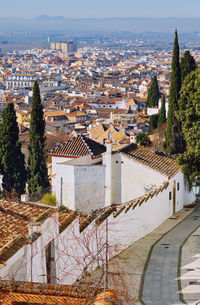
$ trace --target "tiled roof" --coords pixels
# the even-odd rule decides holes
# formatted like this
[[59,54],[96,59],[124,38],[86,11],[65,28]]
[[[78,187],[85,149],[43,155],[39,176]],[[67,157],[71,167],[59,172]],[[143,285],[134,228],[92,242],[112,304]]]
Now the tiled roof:
[[87,114],[81,111],[77,110],[70,113],[67,113],[67,116],[71,117],[86,116],[87,116]]
[[126,148],[121,152],[125,154],[125,155],[136,161],[145,165],[159,172],[164,175],[169,177],[173,177],[180,169],[180,168],[176,161],[173,157],[158,151],[154,151],[149,148],[141,146],[134,144],[132,144]]
[[97,139],[99,137],[104,133],[104,129],[102,125],[103,124],[98,124],[100,125],[97,125],[90,129],[89,132],[91,135],[93,139]]
[[63,212],[59,213],[59,233],[61,233],[76,219],[77,215],[78,214],[74,211],[70,211],[68,212]]
[[99,142],[103,141],[105,138],[106,140],[110,132],[110,135],[114,134],[112,133],[117,133],[117,132],[113,126],[111,125],[108,129],[97,138],[96,141]]
[[11,201],[7,201],[2,199],[0,202],[0,262],[0,268],[4,263],[4,262],[17,252],[20,248],[28,242],[28,225],[31,221],[39,221],[41,217],[45,218],[45,213],[49,212],[51,209],[32,204],[19,203]]
[[44,117],[51,117],[62,116],[66,116],[66,113],[62,110],[57,110],[55,111],[48,111],[44,112]]
[[103,152],[107,151],[105,146],[90,139],[82,135],[77,135],[79,136],[75,137],[68,141],[51,150],[49,154],[52,155],[56,155],[73,157],[77,157],[90,155],[93,157],[100,156]]
[[118,142],[126,137],[125,132],[122,130],[118,131],[118,132],[113,134],[112,137],[112,138],[114,142]]
[[1,292],[0,299],[0,304],[2,300],[4,304],[14,304],[14,302],[26,304],[55,304],[62,305],[60,304],[73,305],[80,305],[89,304],[91,300],[95,299],[96,297],[103,289],[97,288],[87,287],[75,285],[71,286],[63,285],[56,285],[40,283],[17,282],[5,281],[0,281],[0,288]]

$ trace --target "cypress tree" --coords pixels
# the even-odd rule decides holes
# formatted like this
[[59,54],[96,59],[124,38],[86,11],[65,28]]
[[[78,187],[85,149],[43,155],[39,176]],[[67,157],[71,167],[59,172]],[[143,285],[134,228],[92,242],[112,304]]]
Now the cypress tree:
[[29,194],[34,193],[40,191],[45,188],[49,186],[49,182],[47,169],[46,162],[45,137],[44,135],[45,131],[45,121],[43,115],[43,107],[41,102],[39,86],[37,80],[34,84],[33,89],[32,105],[30,125],[30,134],[29,155],[28,178],[29,190]]
[[151,84],[148,90],[148,94],[146,104],[147,107],[157,107],[158,105],[160,95],[158,83],[157,78],[155,75],[152,80]]
[[172,154],[181,153],[184,151],[185,147],[183,139],[181,130],[181,126],[178,122],[176,118],[175,113],[178,109],[178,101],[180,96],[181,82],[181,72],[179,58],[179,47],[177,30],[176,29],[175,34],[174,47],[172,60],[171,71],[170,89],[169,98],[169,104],[167,122],[165,136],[165,140],[164,147],[166,151],[167,152]]
[[200,160],[199,156],[200,144],[200,97],[199,93],[200,83],[200,70],[196,68],[196,70],[190,73],[185,79],[183,83],[179,103],[179,109],[176,114],[177,118],[181,122],[184,138],[186,142],[186,148],[184,153],[177,156],[178,161],[181,166],[183,173],[188,177],[190,182],[194,181],[198,177],[200,176]]
[[161,107],[158,119],[158,128],[161,129],[163,125],[166,121],[166,116],[165,101],[165,97],[164,95],[162,96]]
[[26,176],[26,172],[25,165],[24,156],[21,151],[21,145],[19,141],[19,130],[18,125],[16,120],[16,116],[13,103],[9,103],[3,111],[2,114],[2,122],[0,130],[0,155],[1,165],[0,169],[3,176],[3,181],[2,181],[4,196],[15,199],[21,197],[19,196],[25,192]]
[[189,50],[188,50],[184,52],[183,57],[182,57],[180,62],[181,68],[181,81],[183,82],[185,78],[190,72],[194,71],[197,67],[197,65],[193,56],[191,55]]
[[158,126],[158,121],[159,115],[157,114],[155,114],[151,116],[150,119],[150,129],[152,133]]

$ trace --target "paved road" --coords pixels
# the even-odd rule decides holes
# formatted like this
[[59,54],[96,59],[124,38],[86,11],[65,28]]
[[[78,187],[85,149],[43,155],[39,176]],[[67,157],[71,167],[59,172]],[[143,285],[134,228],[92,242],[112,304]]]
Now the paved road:
[[148,266],[145,276],[144,281],[143,292],[143,296],[142,301],[147,305],[176,305],[183,304],[179,299],[177,276],[178,265],[179,255],[179,251],[180,247],[188,236],[200,225],[200,207],[198,207],[178,225],[174,228],[168,233],[154,246]]

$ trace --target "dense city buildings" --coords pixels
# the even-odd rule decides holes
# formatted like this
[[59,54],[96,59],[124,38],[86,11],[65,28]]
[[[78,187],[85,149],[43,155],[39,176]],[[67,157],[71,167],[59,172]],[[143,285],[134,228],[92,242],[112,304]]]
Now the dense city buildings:
[[[172,51],[140,48],[112,46],[108,47],[92,46],[86,43],[77,46],[77,42],[50,42],[49,48],[38,48],[16,51],[2,52],[0,56],[0,122],[4,117],[1,113],[9,103],[13,102],[19,129],[19,139],[25,158],[25,165],[29,167],[28,177],[30,181],[30,146],[33,148],[32,160],[33,168],[32,178],[33,182],[42,176],[35,164],[40,158],[37,153],[42,152],[47,182],[38,189],[26,185],[26,193],[22,194],[20,203],[14,200],[0,199],[0,228],[3,232],[0,244],[0,281],[1,297],[4,303],[21,302],[47,304],[73,304],[80,304],[80,299],[86,304],[95,303],[104,291],[103,303],[108,289],[108,260],[119,255],[160,226],[169,218],[177,219],[185,206],[192,204],[196,199],[193,189],[188,188],[185,182],[185,177],[175,157],[160,150],[160,144],[164,137],[168,107],[171,71]],[[115,283],[114,287],[121,301],[117,302],[112,290],[112,304],[137,304],[139,292],[126,282],[127,294],[124,286]],[[32,127],[33,119],[32,111],[36,102],[40,110],[34,114],[35,121],[40,116],[39,126],[42,130],[42,145],[36,141],[39,137],[38,129]],[[147,103],[147,97],[156,80],[157,98],[155,103]],[[160,113],[164,115],[159,121],[160,127],[154,133],[154,123]],[[198,63],[200,59],[200,51],[195,49],[191,53]],[[91,280],[94,269],[102,273],[97,280]],[[143,145],[141,136],[146,137],[148,146]],[[52,201],[45,202],[44,194],[49,195]],[[127,270],[120,273],[118,269],[112,274],[124,275]],[[124,295],[128,296],[130,292],[131,296],[125,303]],[[131,280],[136,288],[135,275]],[[37,93],[32,93],[33,83]],[[142,39],[136,42],[143,45]],[[8,290],[13,293],[7,295]]]
[[50,46],[52,50],[58,50],[68,54],[75,53],[77,51],[77,47],[76,43],[72,42],[51,42]]

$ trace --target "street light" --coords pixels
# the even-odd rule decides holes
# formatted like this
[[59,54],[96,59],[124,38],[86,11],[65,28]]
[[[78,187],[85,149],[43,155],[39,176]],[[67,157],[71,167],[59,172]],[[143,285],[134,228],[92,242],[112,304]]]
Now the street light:
[[196,177],[195,181],[192,183],[192,188],[194,193],[196,197],[197,200],[200,196],[200,177]]

